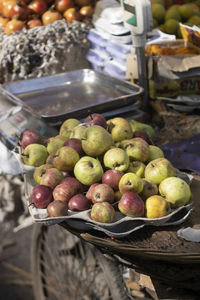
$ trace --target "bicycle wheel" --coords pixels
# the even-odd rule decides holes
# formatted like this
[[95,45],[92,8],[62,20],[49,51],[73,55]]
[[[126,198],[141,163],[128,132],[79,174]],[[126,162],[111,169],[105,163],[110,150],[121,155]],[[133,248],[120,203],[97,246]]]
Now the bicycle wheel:
[[110,260],[103,256],[99,250],[88,243],[83,241],[60,226],[59,225],[47,226],[35,224],[32,237],[31,256],[31,264],[33,279],[33,287],[36,300],[112,300],[124,300],[133,299],[130,295],[123,279],[123,268],[116,262]]

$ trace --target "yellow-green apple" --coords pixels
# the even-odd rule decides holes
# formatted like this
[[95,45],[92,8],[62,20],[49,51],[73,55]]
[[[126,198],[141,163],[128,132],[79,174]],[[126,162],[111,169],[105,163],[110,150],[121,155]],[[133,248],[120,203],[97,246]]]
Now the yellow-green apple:
[[71,132],[70,137],[71,138],[84,139],[85,137],[85,135],[87,127],[83,124],[80,124],[76,126],[76,128],[75,126]]
[[116,191],[114,191],[114,202],[118,202],[121,198],[123,194],[118,190]]
[[69,184],[61,183],[62,184],[58,184],[53,190],[53,196],[54,200],[59,200],[68,203],[68,202],[76,193],[76,188]]
[[64,146],[62,147],[56,151],[56,154],[53,160],[53,163],[56,168],[61,171],[65,171],[69,172],[72,171],[75,165],[78,161],[80,158],[80,157],[77,151],[72,148],[67,146]]
[[82,143],[80,139],[74,138],[70,138],[68,139],[64,142],[64,146],[68,146],[74,149],[78,152],[79,156],[82,156],[83,154]]
[[98,184],[94,189],[92,193],[92,202],[95,203],[102,202],[106,202],[113,203],[114,201],[114,191],[109,185],[102,183],[100,184]]
[[145,178],[157,184],[160,184],[165,178],[175,176],[176,174],[176,172],[173,166],[170,161],[165,158],[158,158],[154,160],[149,162],[146,167],[145,170]]
[[129,165],[129,158],[125,150],[115,147],[117,148],[112,148],[107,151],[104,155],[103,162],[104,162],[104,166],[109,169],[113,169],[124,172],[125,171],[126,171]]
[[87,186],[89,186],[93,184],[93,183],[97,183],[102,180],[101,179],[103,175],[104,172],[102,167],[99,161],[96,159],[92,157],[88,156],[83,156],[76,164],[74,168],[74,174],[77,179],[78,180],[83,184]]
[[67,215],[68,207],[67,203],[64,202],[59,200],[55,200],[51,202],[50,202],[48,206],[47,207],[47,212],[50,218],[51,217],[56,217],[65,216]]
[[49,154],[46,160],[46,164],[50,164],[53,165],[53,160],[56,154],[56,152]]
[[144,214],[144,203],[140,196],[137,194],[133,192],[127,192],[123,194],[118,204],[118,208],[120,212],[130,217],[142,217]]
[[102,154],[110,148],[112,144],[112,138],[111,136],[106,129],[102,127],[97,125],[93,125],[93,126],[88,127],[85,133],[85,137],[86,138],[82,139],[82,147],[84,152],[88,155],[94,157],[96,157]]
[[107,128],[107,124],[106,120],[102,114],[94,113],[89,115],[85,118],[84,123],[87,125],[85,126],[97,125],[101,126],[105,128]]
[[59,134],[68,138],[69,138],[74,127],[75,128],[79,123],[80,125],[80,121],[74,118],[70,118],[66,120],[62,123],[62,124],[59,131]]
[[92,193],[95,187],[99,184],[101,183],[95,183],[93,184],[89,187],[89,188],[86,193],[86,197],[91,200],[92,198]]
[[117,118],[113,118],[107,121],[108,131],[111,133],[113,141],[115,142],[119,142],[125,139],[130,139],[132,136],[132,131],[131,127],[129,123],[126,119],[119,117],[115,117]]
[[175,208],[180,207],[185,205],[190,201],[191,195],[191,191],[190,187],[183,179],[176,177],[168,177],[161,182],[159,186],[159,192],[170,204],[172,208]]
[[158,194],[158,186],[154,183],[144,178],[142,178],[143,182],[144,186],[143,184],[143,189],[141,193],[140,194],[140,195],[143,200],[144,201],[151,196],[154,195]]
[[49,154],[55,153],[55,152],[63,146],[67,138],[65,136],[57,135],[57,136],[50,140],[47,144],[47,150]]
[[131,126],[133,132],[137,130],[142,130],[146,132],[150,138],[152,140],[153,140],[155,135],[155,131],[151,125],[139,122],[139,121],[134,120],[130,120],[129,123]]
[[56,168],[50,165],[46,164],[44,164],[36,169],[33,174],[34,179],[37,184],[41,184],[44,185],[49,186],[53,189],[56,185],[60,183],[60,182],[63,178],[64,177],[61,171],[60,171]]
[[127,192],[141,193],[143,189],[143,180],[138,176],[134,173],[130,173],[129,171],[129,173],[125,173],[121,178],[119,182],[119,189],[122,194],[123,194]]
[[159,218],[167,215],[171,212],[171,208],[169,203],[166,200],[166,199],[159,195],[153,195],[146,199],[145,206],[145,216],[148,218]]
[[44,138],[40,133],[39,131],[32,129],[27,129],[23,131],[20,136],[20,140],[22,148],[23,149],[24,149],[30,144],[40,144],[44,145]]
[[143,176],[144,178],[144,173],[146,166],[143,162],[139,161],[131,161],[128,168],[126,172],[130,172],[134,173],[138,176],[142,178]]
[[52,201],[53,201],[52,189],[50,187],[43,185],[36,185],[32,190],[30,194],[30,204],[32,204],[37,208],[43,209],[47,208],[48,204]]
[[52,168],[55,167],[51,164],[49,164],[47,163],[42,165],[38,167],[37,166],[33,173],[33,178],[35,182],[35,183],[40,184],[41,176],[46,173],[46,169]]
[[112,205],[108,202],[100,202],[102,203],[97,203],[93,204],[93,205],[91,209],[91,219],[97,222],[104,223],[112,223],[114,220],[115,214],[115,210]]
[[140,138],[133,138],[131,139],[122,141],[119,146],[120,147],[125,150],[129,157],[130,161],[136,160],[137,161],[146,162],[149,156],[149,144],[144,140]]
[[102,177],[102,183],[109,185],[113,190],[118,190],[119,188],[119,182],[121,178],[124,174],[124,172],[117,170],[112,169],[105,171],[105,172]]
[[24,150],[24,151],[21,156],[23,163],[27,165],[35,167],[39,167],[41,165],[46,163],[46,160],[48,156],[48,154],[47,150],[45,146],[40,144],[29,144]]
[[66,176],[68,177],[64,177],[61,181],[60,183],[69,184],[76,190],[76,194],[81,193],[83,193],[83,186],[76,178],[71,176]]
[[164,154],[162,150],[163,149],[161,149],[157,146],[153,145],[149,145],[149,153],[148,162],[149,162],[155,159],[160,158],[164,158]]
[[143,130],[137,130],[133,132],[133,134],[132,138],[138,137],[143,139],[149,144],[151,144],[151,141],[147,133]]
[[90,209],[90,208],[92,204],[91,200],[88,199],[85,195],[81,194],[77,194],[75,195],[69,200],[68,204],[68,208],[72,211],[82,211]]

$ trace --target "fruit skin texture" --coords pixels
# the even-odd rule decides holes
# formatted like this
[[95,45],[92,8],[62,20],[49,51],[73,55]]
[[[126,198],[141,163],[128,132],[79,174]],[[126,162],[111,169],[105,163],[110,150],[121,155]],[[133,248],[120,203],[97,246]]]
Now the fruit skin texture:
[[114,220],[115,214],[115,210],[110,203],[106,202],[100,202],[102,203],[97,203],[93,204],[92,208],[91,209],[91,219],[97,222],[106,223],[112,223]]
[[91,185],[88,190],[86,194],[86,197],[91,200],[92,198],[92,193],[95,187],[99,184],[101,183],[95,183]]
[[105,153],[103,159],[105,168],[114,169],[122,172],[126,171],[129,165],[129,158],[127,154],[124,149],[118,148],[111,148]]
[[131,127],[129,123],[126,119],[118,117],[111,119],[107,121],[108,129],[109,132],[111,133],[113,141],[115,142],[119,142],[125,139],[128,139],[132,137],[132,131]]
[[137,130],[141,130],[145,131],[150,138],[152,141],[155,135],[155,131],[152,127],[152,126],[149,125],[144,123],[139,122],[135,120],[130,120],[129,123],[131,126],[133,132]]
[[109,149],[111,147],[112,143],[112,138],[111,136],[106,129],[101,126],[97,125],[93,125],[93,126],[88,127],[85,132],[85,138],[86,139],[82,140],[82,146],[83,150],[86,154],[87,155],[94,157],[99,156]]
[[131,161],[135,160],[137,161],[146,162],[149,156],[149,145],[144,139],[137,137],[139,138],[134,138],[127,140],[122,141],[122,142],[120,145],[120,147],[124,149],[129,157],[129,158]]
[[50,187],[43,185],[36,185],[32,190],[30,196],[31,203],[37,208],[43,209],[47,208],[48,204],[53,201],[52,189]]
[[105,129],[107,128],[107,124],[106,120],[103,115],[95,113],[94,113],[90,115],[85,118],[84,123],[86,123],[86,124],[91,126],[92,125],[98,125],[104,127]]
[[59,131],[59,135],[65,136],[65,137],[69,138],[73,129],[78,125],[80,124],[80,121],[76,119],[72,118],[65,120],[62,124]]
[[31,166],[38,167],[45,163],[48,156],[48,153],[46,147],[40,144],[29,144],[24,150],[24,151],[22,155],[22,160],[24,163],[25,164]]
[[83,184],[87,186],[89,186],[100,181],[103,175],[103,169],[99,161],[96,159],[92,157],[88,156],[83,156],[76,164],[74,168],[74,174],[77,179],[78,180]]
[[148,163],[148,164],[145,169],[145,178],[157,184],[160,184],[165,178],[175,176],[176,174],[176,172],[174,168],[171,163],[167,159],[163,158],[158,158]]
[[90,209],[92,203],[91,202],[87,197],[82,194],[78,194],[74,195],[69,201],[68,204],[68,208],[73,211],[82,211]]
[[110,186],[112,189],[117,190],[119,189],[119,182],[121,178],[124,174],[122,171],[116,170],[107,170],[103,175],[102,179],[102,183],[104,183]]
[[98,184],[94,189],[92,193],[92,201],[93,203],[106,202],[113,203],[114,201],[114,192],[112,188],[109,185],[105,184],[101,183],[103,184]]
[[76,189],[76,193],[82,193],[83,191],[83,187],[81,183],[75,178],[70,176],[66,176],[68,177],[64,177],[61,181],[60,183],[68,184],[72,186],[72,187]]
[[57,136],[48,142],[47,146],[47,150],[49,154],[55,153],[55,152],[63,146],[67,138],[63,136],[59,135]]
[[30,144],[42,144],[43,146],[44,142],[44,139],[42,135],[37,131],[35,130],[28,129],[23,131],[20,137],[21,143],[22,148],[24,149]]
[[131,192],[127,192],[123,194],[118,204],[119,211],[124,214],[131,217],[140,217],[144,215],[144,203],[143,201],[138,194]]
[[67,146],[64,146],[57,150],[56,155],[53,160],[53,163],[56,168],[61,171],[65,171],[69,172],[72,171],[76,163],[79,161],[80,157],[77,151],[72,148]]
[[53,191],[53,196],[54,200],[58,200],[62,201],[66,203],[76,194],[76,188],[69,184],[64,184],[64,183],[56,186]]
[[155,159],[160,158],[164,158],[164,154],[162,150],[163,149],[161,149],[158,147],[154,145],[150,145],[149,148],[149,153],[148,162],[149,162]]
[[133,161],[131,162],[130,163],[128,169],[127,168],[126,172],[130,172],[134,173],[138,176],[142,178],[143,176],[144,178],[144,173],[146,166],[143,162],[139,161]]
[[131,192],[138,193],[142,192],[143,188],[143,181],[140,177],[133,173],[125,173],[120,180],[119,185],[119,191],[123,194],[127,192]]
[[53,217],[66,216],[67,214],[68,208],[67,204],[62,201],[58,200],[55,200],[51,202],[47,207],[47,211],[49,215],[49,217]]
[[51,165],[47,164],[44,164],[34,170],[33,177],[36,183],[44,185],[49,186],[53,189],[57,184],[59,184],[63,177],[63,176],[62,172],[55,168]]
[[145,214],[147,218],[159,218],[168,215],[171,211],[170,205],[162,196],[158,195],[154,195],[146,199],[145,206]]
[[154,183],[148,180],[143,178],[143,180],[142,178],[144,184],[142,192],[141,191],[140,195],[143,200],[144,201],[151,196],[159,194],[158,193],[158,186]]
[[191,196],[191,192],[190,187],[183,179],[176,177],[168,177],[160,183],[159,187],[159,191],[161,195],[162,196],[169,202],[172,208],[175,208],[183,206],[187,204],[190,200]]

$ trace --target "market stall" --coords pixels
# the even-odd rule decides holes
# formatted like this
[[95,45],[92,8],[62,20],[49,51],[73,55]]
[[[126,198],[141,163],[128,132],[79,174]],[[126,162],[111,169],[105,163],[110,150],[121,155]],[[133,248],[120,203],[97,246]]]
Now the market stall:
[[[2,109],[0,126],[1,140],[8,149],[16,164],[15,168],[23,175],[25,190],[24,204],[34,223],[38,225],[35,231],[32,251],[34,282],[37,299],[57,299],[69,292],[69,297],[79,297],[77,289],[81,275],[86,279],[91,269],[100,274],[96,282],[92,277],[82,291],[92,300],[96,289],[98,299],[116,299],[131,299],[131,289],[124,283],[122,274],[117,275],[120,268],[127,268],[150,276],[155,286],[153,299],[158,299],[156,282],[164,282],[169,285],[186,289],[195,297],[199,294],[199,206],[198,202],[200,170],[198,160],[199,131],[198,100],[198,77],[198,46],[185,41],[178,41],[159,32],[158,41],[147,39],[147,33],[151,28],[151,18],[149,1],[127,1],[123,1],[126,27],[122,23],[121,6],[114,1],[112,9],[119,13],[117,22],[114,17],[110,23],[110,8],[100,3],[90,7],[94,15],[91,23],[92,13],[85,18],[80,17],[82,4],[75,1],[74,9],[81,19],[70,22],[62,19],[50,24],[22,30],[15,35],[1,34],[1,104]],[[62,276],[70,275],[72,269],[76,270],[71,285],[61,280]],[[104,21],[108,17],[109,30],[119,29],[121,33],[102,32],[105,27]],[[192,111],[197,111],[197,116],[183,115],[182,111],[192,107]],[[161,173],[161,179],[150,172],[161,162],[156,173]],[[105,182],[103,177],[110,170],[112,175]],[[102,297],[104,283],[108,288],[107,294]],[[145,194],[145,184],[148,180],[152,183],[146,189],[149,193]],[[108,256],[110,260],[102,262],[102,253]],[[127,42],[116,45],[122,37]],[[59,285],[52,289],[52,279]],[[91,175],[87,169],[97,168]],[[78,189],[73,188],[74,182],[79,183]],[[53,175],[45,179],[50,169]],[[148,205],[152,196],[155,203]],[[44,197],[39,198],[45,186]],[[123,70],[120,65],[124,65],[126,60],[127,64]],[[105,276],[107,284],[100,276]],[[172,182],[164,184],[169,178]],[[93,281],[95,289],[90,288]],[[173,33],[165,30],[166,35]],[[189,80],[190,86],[184,83]],[[97,272],[95,265],[100,266]],[[162,41],[168,37],[167,43]],[[94,191],[89,190],[93,185]],[[117,183],[113,184],[113,177]],[[105,55],[108,50],[109,57]]]

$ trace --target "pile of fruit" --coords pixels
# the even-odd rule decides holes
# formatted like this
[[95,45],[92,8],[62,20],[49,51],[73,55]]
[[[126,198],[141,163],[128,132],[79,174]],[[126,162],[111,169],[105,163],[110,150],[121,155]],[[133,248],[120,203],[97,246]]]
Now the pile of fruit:
[[163,32],[169,34],[174,34],[178,38],[182,38],[179,23],[180,22],[187,25],[193,25],[200,26],[200,0],[193,1],[187,0],[179,0],[175,1],[171,0],[151,0],[152,4],[152,9],[154,28],[159,28]]
[[135,217],[158,218],[168,215],[174,209],[185,205],[190,201],[191,193],[189,185],[182,179],[178,177],[175,168],[164,156],[163,152],[159,147],[152,144],[155,132],[151,126],[134,120],[127,120],[121,117],[117,117],[107,120],[101,114],[93,113],[86,118],[82,124],[78,119],[70,118],[63,122],[57,136],[46,139],[38,132],[29,128],[22,133],[20,139],[22,152],[21,157],[22,162],[26,165],[34,167],[33,178],[35,183],[30,193],[30,204],[39,209],[45,209],[49,217],[67,216],[69,212],[79,212],[89,210],[91,220],[103,223],[110,223],[114,222],[117,210],[124,216]]
[[86,18],[90,18],[93,13],[95,2],[95,0],[0,0],[0,28],[4,29],[6,34],[10,35],[12,32],[21,31],[24,27],[29,29],[38,26],[46,25],[58,20],[65,19],[69,23],[75,20],[82,21]]

